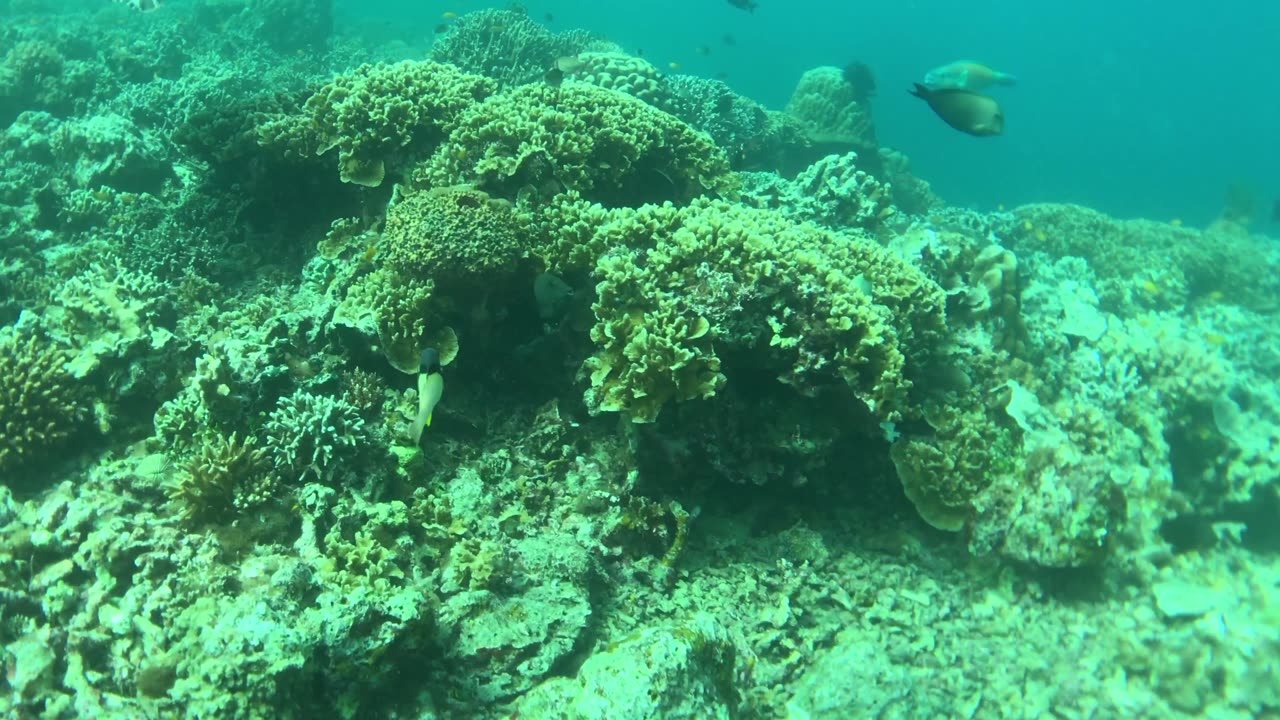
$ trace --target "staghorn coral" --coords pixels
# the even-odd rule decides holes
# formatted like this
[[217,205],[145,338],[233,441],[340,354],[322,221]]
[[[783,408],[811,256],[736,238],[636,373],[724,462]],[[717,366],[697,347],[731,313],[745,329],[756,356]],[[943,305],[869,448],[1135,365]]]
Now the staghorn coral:
[[539,81],[558,58],[593,50],[606,51],[617,50],[616,46],[589,32],[577,30],[555,33],[535,22],[524,13],[513,10],[486,9],[462,15],[431,47],[430,59],[455,66],[466,72],[493,78],[504,88]]
[[43,460],[43,454],[66,442],[76,430],[86,412],[75,382],[65,368],[67,357],[58,347],[33,335],[26,335],[10,327],[0,330],[0,473],[6,473]]
[[436,186],[470,184],[498,197],[513,199],[523,190],[549,194],[568,188],[603,204],[635,206],[647,201],[682,201],[706,192],[729,194],[737,186],[723,152],[707,137],[670,115],[625,94],[575,82],[566,82],[563,86],[527,85],[494,96],[461,113],[448,141],[413,175],[419,183]]
[[[908,353],[920,358],[928,353],[929,340],[943,330],[942,290],[901,260],[866,239],[835,234],[812,225],[794,223],[778,213],[700,199],[683,209],[668,205],[612,210],[587,243],[603,255],[592,271],[598,281],[592,337],[598,349],[583,367],[590,380],[587,403],[595,411],[620,411],[638,422],[653,421],[665,400],[711,396],[725,380],[717,349],[751,357],[754,366],[767,368],[804,395],[827,383],[843,382],[884,421],[903,411],[910,382],[904,374]],[[562,254],[567,245],[553,229],[543,240],[542,252],[553,268],[572,269]],[[575,206],[594,215],[590,206]],[[570,257],[584,257],[571,248]]]
[[259,143],[293,157],[319,156],[336,149],[340,177],[345,182],[375,187],[382,183],[388,171],[398,172],[437,144],[460,112],[495,91],[493,80],[463,72],[455,67],[434,62],[404,61],[395,64],[363,65],[320,88],[307,101],[299,113],[273,118],[259,129]]
[[390,208],[378,253],[387,266],[407,276],[433,279],[437,284],[464,280],[489,282],[514,268],[522,249],[510,203],[491,199],[486,193],[466,187],[445,187],[410,193]]

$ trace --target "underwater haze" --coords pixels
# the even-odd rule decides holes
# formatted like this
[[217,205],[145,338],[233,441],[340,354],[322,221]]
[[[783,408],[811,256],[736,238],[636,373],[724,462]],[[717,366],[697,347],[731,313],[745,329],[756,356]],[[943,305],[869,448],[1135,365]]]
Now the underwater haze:
[[17,719],[422,720],[1227,719],[1280,717],[1280,193],[1276,172],[1275,6],[1241,1],[1226,10],[1169,3],[712,0],[693,2],[361,2],[330,0],[0,0],[0,717]]
[[[736,90],[780,110],[800,74],[811,67],[861,61],[871,65],[880,87],[872,108],[883,140],[907,153],[945,199],[986,209],[1042,201],[1077,202],[1123,217],[1177,218],[1201,226],[1216,217],[1230,188],[1238,186],[1258,197],[1258,221],[1269,221],[1271,201],[1280,196],[1280,96],[1274,89],[1280,56],[1280,3],[1246,0],[1217,8],[1190,2],[1110,2],[1032,3],[1009,0],[961,3],[948,0],[908,0],[878,3],[813,0],[762,0],[750,14],[722,0],[604,2],[524,2],[533,18],[552,12],[555,27],[584,27],[600,32],[632,51],[639,49],[660,68],[677,61],[684,71],[711,76],[723,72]],[[928,69],[964,57],[1007,70],[1020,78],[1016,90],[1001,96],[1009,117],[1006,134],[998,140],[962,138],[936,123],[906,92]],[[418,17],[428,26],[445,10],[464,11],[486,5],[469,0],[435,2],[340,3],[352,16]]]

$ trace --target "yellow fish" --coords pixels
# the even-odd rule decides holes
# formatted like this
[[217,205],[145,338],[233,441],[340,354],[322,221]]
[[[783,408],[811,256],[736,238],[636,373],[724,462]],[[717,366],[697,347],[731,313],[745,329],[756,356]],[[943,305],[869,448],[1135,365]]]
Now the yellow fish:
[[419,444],[424,428],[430,426],[434,410],[442,396],[444,386],[438,351],[433,348],[427,348],[422,353],[420,360],[420,370],[418,378],[418,411],[412,427],[412,433],[415,447]]

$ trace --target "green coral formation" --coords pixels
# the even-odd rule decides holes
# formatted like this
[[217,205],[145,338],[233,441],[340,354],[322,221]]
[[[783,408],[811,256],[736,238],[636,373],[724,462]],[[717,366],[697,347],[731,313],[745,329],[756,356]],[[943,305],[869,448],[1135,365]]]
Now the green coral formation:
[[614,51],[617,46],[590,32],[574,29],[555,33],[517,9],[490,9],[468,13],[456,19],[431,47],[430,58],[437,62],[449,64],[465,71],[493,78],[504,88],[540,81],[557,59],[587,51]]
[[512,271],[521,256],[522,249],[513,212],[510,203],[493,199],[484,193],[467,187],[446,187],[411,193],[400,199],[389,209],[378,253],[387,266],[405,275],[442,282],[496,278]]
[[66,443],[74,434],[86,432],[82,425],[86,408],[74,380],[66,369],[67,356],[58,346],[31,335],[7,329],[0,332],[0,472],[8,474],[30,463],[42,461],[49,452]]
[[[449,17],[437,35],[343,24],[321,0],[174,2],[141,14],[122,2],[1,1],[0,94],[0,462],[0,717],[434,718],[799,717],[1254,717],[1280,712],[1276,657],[1280,482],[1280,355],[1276,351],[1277,244],[1248,232],[1239,206],[1204,231],[1051,204],[988,212],[942,205],[901,154],[877,145],[868,108],[831,67],[805,74],[787,112],[771,112],[716,79],[668,74],[581,31],[553,32],[517,8]],[[436,400],[431,427],[411,433],[422,400]],[[420,376],[421,352],[438,351],[441,378]]]
[[461,72],[454,66],[431,62],[404,61],[390,65],[365,65],[338,77],[311,95],[299,113],[277,118],[263,125],[259,132],[260,142],[293,157],[320,156],[336,150],[339,176],[345,182],[374,187],[381,185],[390,168],[398,173],[442,140],[460,112],[493,92],[495,84],[486,78]]
[[497,197],[514,199],[523,191],[572,190],[609,205],[636,205],[646,200],[685,200],[704,193],[730,194],[737,186],[724,154],[708,137],[663,112],[625,94],[582,83],[568,82],[558,88],[540,84],[522,86],[493,96],[461,113],[446,142],[414,175],[423,184],[441,186],[468,183]]
[[[587,247],[607,248],[592,271],[598,280],[591,337],[598,349],[583,367],[591,382],[587,404],[596,411],[621,411],[637,422],[652,422],[666,401],[710,397],[723,383],[720,352],[746,353],[752,366],[770,368],[780,380],[805,395],[831,382],[842,382],[883,420],[897,419],[906,408],[908,390],[907,356],[922,360],[931,341],[943,331],[943,297],[939,288],[917,271],[869,240],[792,222],[781,214],[703,199],[682,208],[666,205],[612,211],[586,242]],[[544,254],[553,268],[565,268],[583,242],[571,228],[567,234],[552,232]]]

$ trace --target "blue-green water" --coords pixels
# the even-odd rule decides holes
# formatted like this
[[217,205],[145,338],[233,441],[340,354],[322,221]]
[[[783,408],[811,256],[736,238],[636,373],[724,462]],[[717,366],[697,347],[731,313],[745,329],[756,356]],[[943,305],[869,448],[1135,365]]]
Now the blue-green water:
[[[782,108],[800,74],[811,67],[861,60],[874,68],[880,91],[873,104],[880,139],[910,155],[916,167],[951,201],[986,208],[1044,201],[1077,202],[1124,217],[1177,218],[1202,226],[1218,215],[1229,187],[1241,184],[1258,197],[1259,222],[1269,219],[1271,203],[1280,194],[1280,94],[1275,91],[1280,60],[1280,4],[1243,0],[1218,9],[1195,3],[1145,1],[1040,3],[999,0],[963,3],[935,0],[872,3],[811,0],[762,0],[755,13],[744,12],[721,0],[604,2],[524,2],[535,19],[552,12],[555,27],[582,27],[601,32],[633,51],[639,49],[660,68],[677,61],[684,71],[710,76],[724,72],[733,88],[774,108]],[[994,141],[957,137],[905,93],[930,68],[958,59],[976,59],[1019,76],[1019,86],[999,96],[1009,115],[1006,136]],[[391,19],[407,37],[430,30],[443,12],[484,8],[483,2],[340,3],[345,13]]]
[[[762,0],[753,14],[718,0],[690,3],[373,3],[273,0],[0,0],[0,717],[22,719],[817,720],[947,718],[1280,718],[1280,234],[1269,216],[1277,193],[1272,5],[1225,10],[1040,3],[823,3]],[[1018,80],[975,92],[938,81],[907,94],[933,67],[978,59]]]

